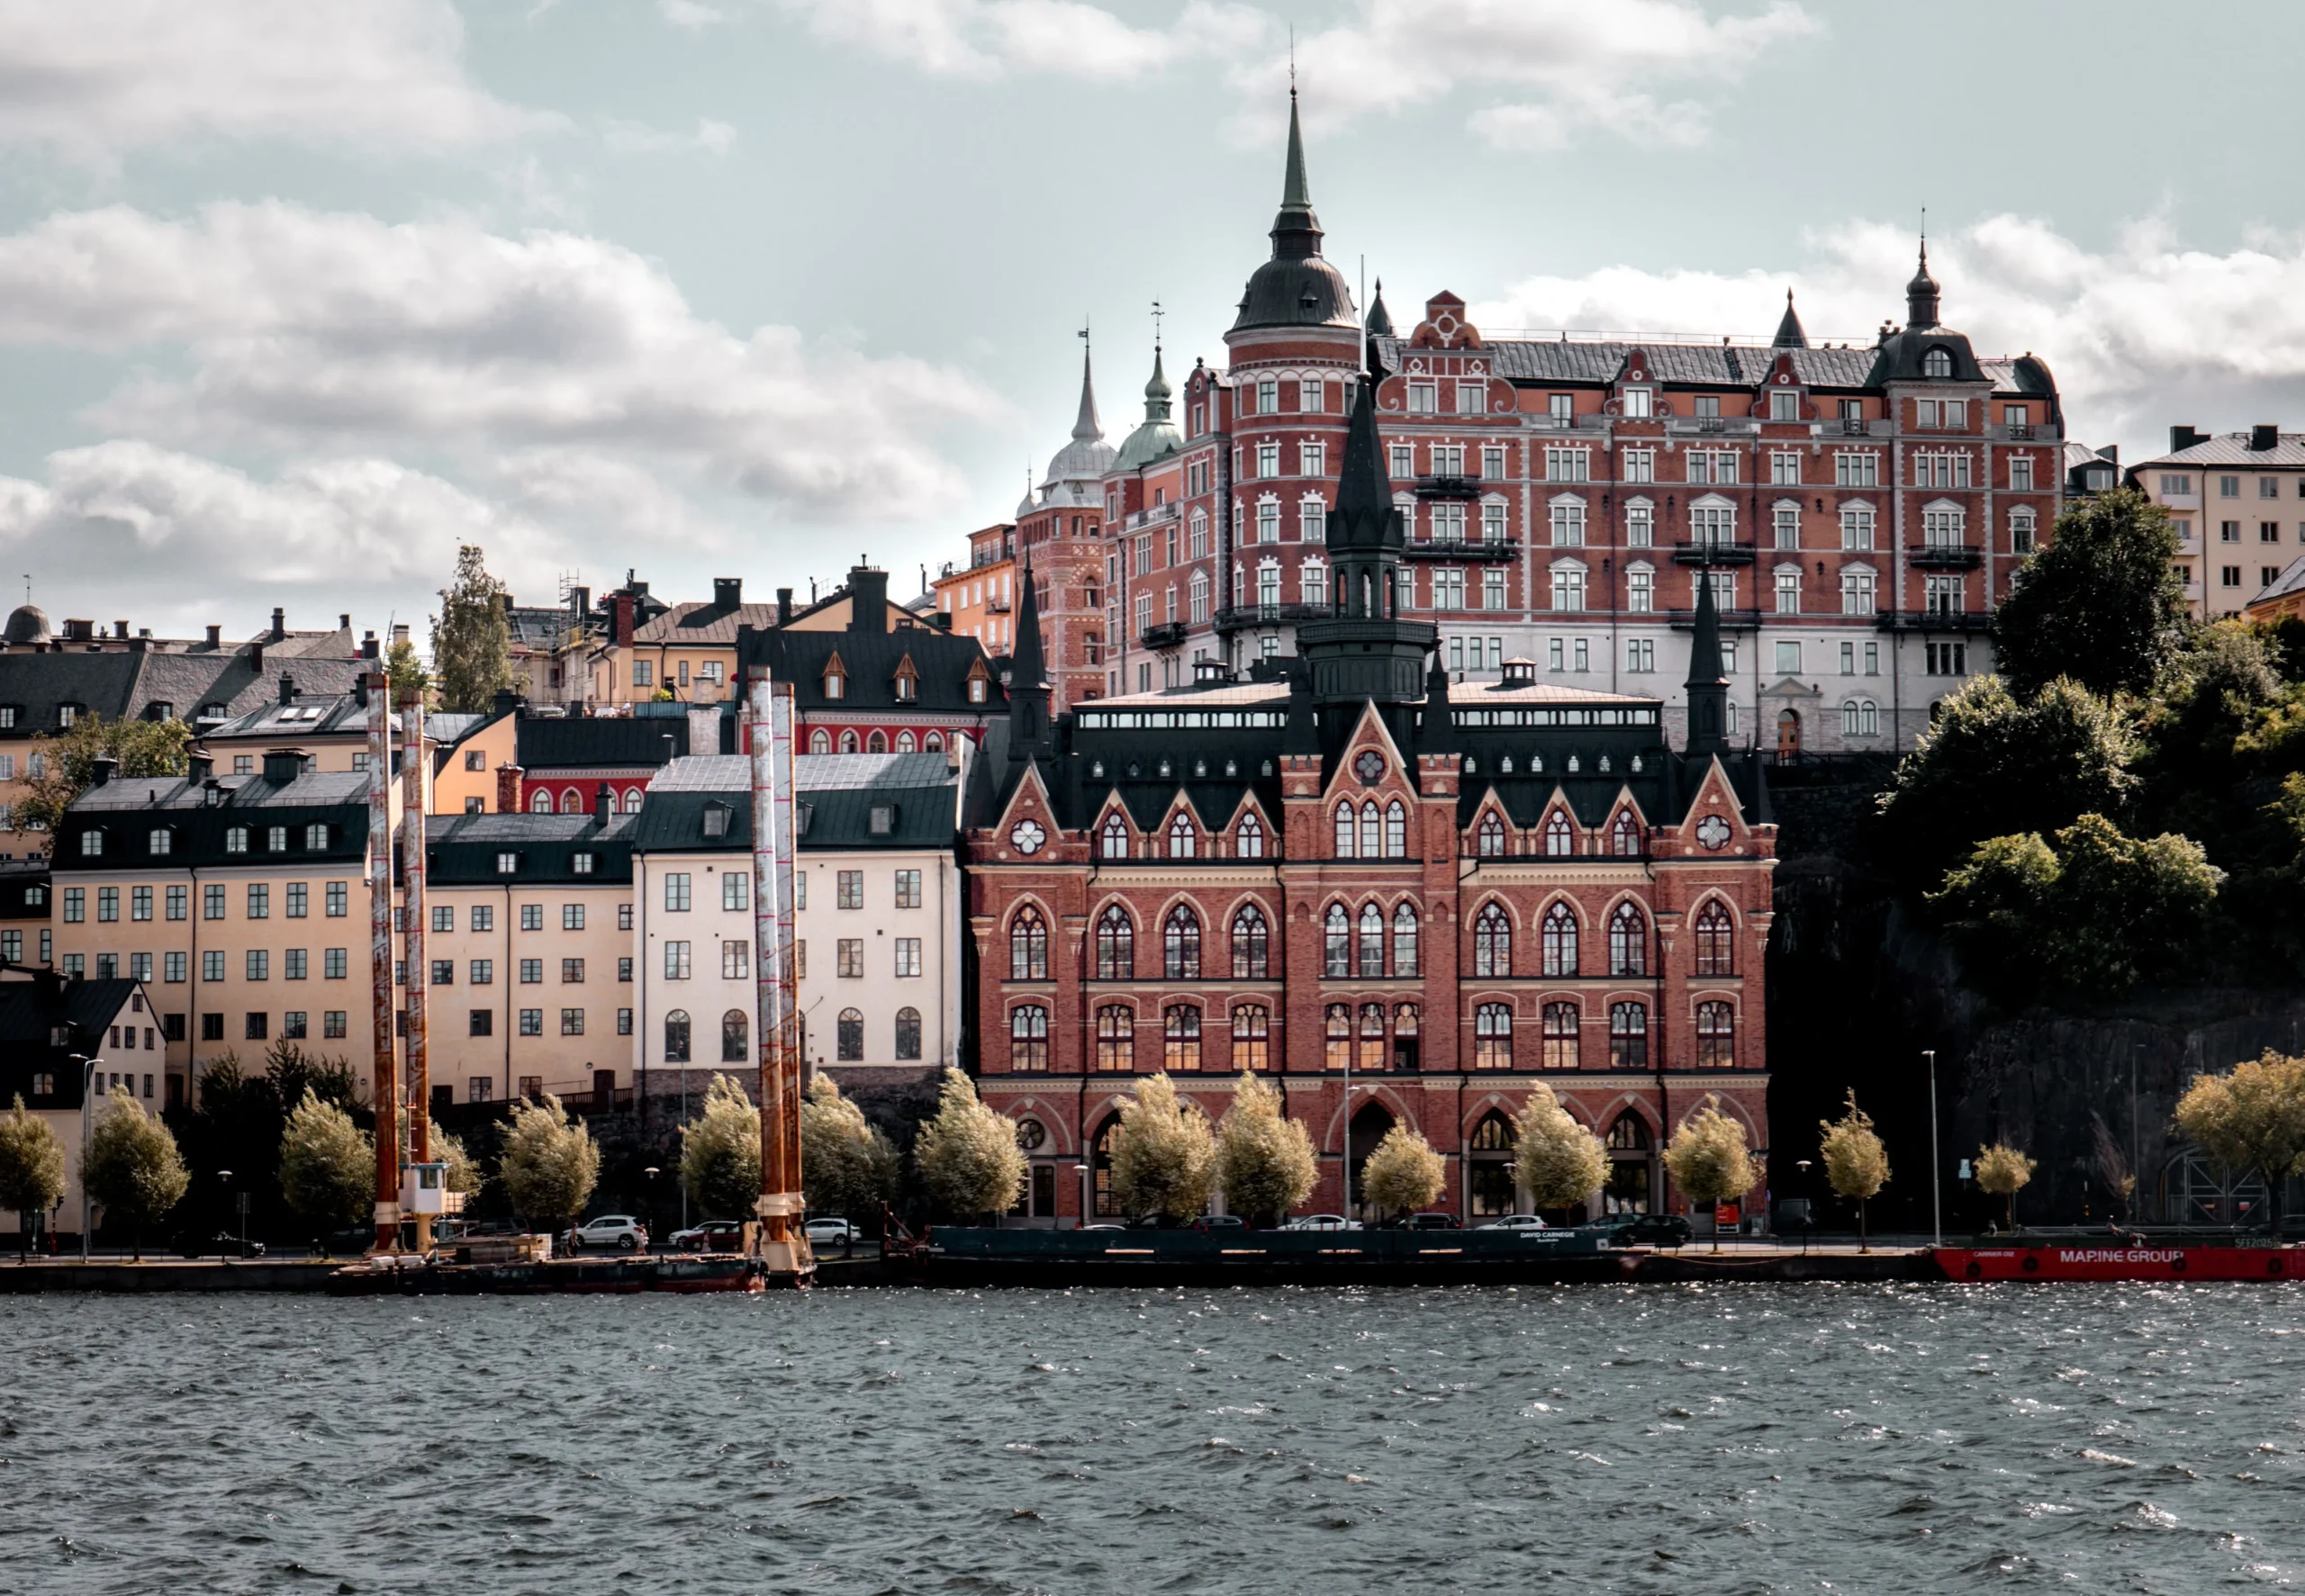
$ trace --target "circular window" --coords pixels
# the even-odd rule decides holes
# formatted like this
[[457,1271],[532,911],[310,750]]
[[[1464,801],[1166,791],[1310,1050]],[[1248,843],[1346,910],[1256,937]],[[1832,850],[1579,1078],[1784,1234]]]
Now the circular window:
[[1038,1150],[1047,1141],[1047,1133],[1044,1125],[1037,1119],[1026,1118],[1018,1122],[1017,1131],[1017,1145],[1024,1150],[1029,1152]]

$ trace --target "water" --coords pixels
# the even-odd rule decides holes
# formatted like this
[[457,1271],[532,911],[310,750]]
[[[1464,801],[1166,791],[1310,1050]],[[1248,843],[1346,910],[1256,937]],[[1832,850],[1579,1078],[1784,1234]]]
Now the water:
[[1740,1287],[1399,1291],[818,1292],[809,1296],[350,1302],[285,1297],[0,1298],[8,1356],[0,1368],[0,1591],[397,1592],[1057,1591],[1971,1591],[1986,1586],[2175,1593],[2298,1581],[2305,1546],[2305,1287]]

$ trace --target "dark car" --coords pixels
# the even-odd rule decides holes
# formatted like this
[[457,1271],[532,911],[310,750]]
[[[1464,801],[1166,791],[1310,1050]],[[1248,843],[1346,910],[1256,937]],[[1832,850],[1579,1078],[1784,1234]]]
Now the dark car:
[[1380,1228],[1421,1231],[1456,1230],[1461,1227],[1456,1216],[1442,1212],[1422,1212],[1396,1216],[1384,1222]]
[[1679,1247],[1690,1241],[1694,1235],[1692,1224],[1686,1217],[1675,1214],[1645,1213],[1619,1227],[1612,1234],[1612,1240],[1618,1246]]
[[1216,1230],[1244,1229],[1244,1222],[1239,1216],[1228,1215],[1204,1215],[1195,1222],[1193,1228],[1197,1231],[1206,1232]]
[[245,1240],[230,1233],[219,1231],[212,1234],[190,1233],[178,1236],[175,1244],[179,1256],[187,1259],[194,1259],[212,1254],[223,1258],[255,1258],[266,1256],[266,1247],[263,1242],[252,1240]]

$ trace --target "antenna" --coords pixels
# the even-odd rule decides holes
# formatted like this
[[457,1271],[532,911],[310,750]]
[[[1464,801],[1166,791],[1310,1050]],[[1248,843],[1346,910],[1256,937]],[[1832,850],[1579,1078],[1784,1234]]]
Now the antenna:
[[1297,92],[1294,35],[1293,21],[1288,27],[1288,68],[1291,95],[1294,100]]
[[1365,252],[1359,256],[1360,279],[1358,310],[1364,322],[1359,339],[1360,352],[1359,371],[1364,376],[1369,371],[1368,354],[1369,334],[1367,324],[1369,311]]
[[1160,348],[1162,341],[1162,324],[1165,312],[1160,302],[1156,299],[1152,302],[1151,314],[1155,325],[1155,335],[1156,351]]

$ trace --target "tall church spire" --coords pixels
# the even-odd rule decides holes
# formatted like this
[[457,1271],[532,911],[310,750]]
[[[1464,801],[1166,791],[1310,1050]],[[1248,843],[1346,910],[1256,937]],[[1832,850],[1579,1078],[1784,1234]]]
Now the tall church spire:
[[1089,335],[1085,327],[1080,335],[1084,341],[1082,384],[1078,412],[1071,436],[1076,440],[1093,442],[1103,437],[1094,394],[1090,349],[1087,343]]
[[1283,196],[1270,233],[1275,258],[1299,258],[1319,255],[1322,229],[1311,203],[1296,93],[1292,86]]
[[1690,664],[1685,688],[1687,704],[1686,753],[1694,757],[1727,752],[1726,717],[1730,684],[1724,673],[1718,613],[1710,582],[1709,572],[1700,566]]
[[1051,753],[1050,723],[1050,689],[1044,675],[1044,654],[1038,620],[1036,587],[1027,547],[1020,571],[1016,620],[1016,641],[1012,652],[1008,695],[1010,724],[1010,759],[1020,761]]

